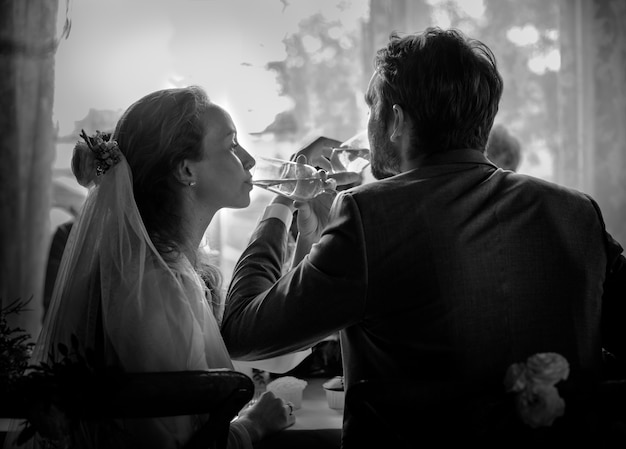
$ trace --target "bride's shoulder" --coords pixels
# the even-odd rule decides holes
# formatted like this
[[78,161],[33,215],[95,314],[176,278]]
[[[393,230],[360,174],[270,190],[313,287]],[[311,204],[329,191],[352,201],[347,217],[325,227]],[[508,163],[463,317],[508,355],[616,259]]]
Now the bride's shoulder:
[[186,257],[182,256],[168,262],[168,270],[176,281],[182,285],[187,290],[203,290],[204,285],[198,273],[191,263]]
[[162,260],[154,264],[144,272],[145,280],[154,287],[161,289],[167,289],[168,287],[177,287],[184,286],[188,288],[191,286],[197,286],[201,283],[198,275],[189,261],[184,257],[177,257],[166,262]]

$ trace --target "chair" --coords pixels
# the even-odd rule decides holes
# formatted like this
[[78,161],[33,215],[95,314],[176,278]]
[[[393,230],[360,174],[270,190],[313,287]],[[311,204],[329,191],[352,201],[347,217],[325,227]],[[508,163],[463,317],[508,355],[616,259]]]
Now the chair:
[[373,447],[414,448],[421,442],[436,441],[441,447],[466,446],[476,444],[480,447],[550,448],[585,443],[595,447],[613,447],[614,442],[620,441],[626,445],[626,380],[607,380],[596,385],[579,388],[567,383],[559,390],[566,403],[565,414],[555,420],[552,426],[535,429],[526,426],[516,415],[512,397],[506,394],[479,394],[469,386],[442,382],[420,383],[410,379],[390,379],[386,380],[363,380],[349,387],[346,393],[346,409],[359,422],[357,431],[351,435],[344,433],[344,441],[355,447],[367,445]]
[[27,378],[9,398],[3,398],[0,416],[29,419],[34,431],[47,438],[60,436],[57,430],[39,413],[49,400],[68,416],[78,417],[82,421],[164,417],[183,415],[210,414],[209,420],[189,441],[184,449],[222,449],[226,447],[230,422],[253,396],[254,388],[252,380],[241,372],[219,369],[203,371],[129,373],[110,373],[100,376],[87,385],[78,386],[83,394],[73,394],[71,399],[60,396],[56,391],[50,391],[50,384],[43,385]]

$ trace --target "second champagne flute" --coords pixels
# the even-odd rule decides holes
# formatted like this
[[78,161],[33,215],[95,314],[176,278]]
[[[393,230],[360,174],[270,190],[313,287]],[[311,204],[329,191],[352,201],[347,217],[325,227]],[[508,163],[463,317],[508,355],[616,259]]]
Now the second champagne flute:
[[252,184],[297,201],[307,201],[312,199],[325,191],[326,187],[324,181],[315,167],[305,164],[273,158],[257,157],[255,166],[251,169],[252,175]]
[[330,162],[334,173],[348,171],[362,173],[365,168],[370,165],[370,153],[367,130],[358,133],[342,143],[339,147],[333,147],[330,158]]

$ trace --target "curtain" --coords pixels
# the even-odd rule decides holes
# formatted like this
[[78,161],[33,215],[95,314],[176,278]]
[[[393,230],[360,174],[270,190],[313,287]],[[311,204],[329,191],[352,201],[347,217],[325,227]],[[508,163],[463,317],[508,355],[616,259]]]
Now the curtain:
[[622,0],[560,0],[560,22],[561,68],[559,74],[559,132],[561,143],[556,162],[556,181],[591,194],[598,202],[602,209],[608,231],[626,248],[626,27],[626,3]]
[[0,130],[0,298],[4,306],[18,299],[30,301],[27,312],[9,318],[9,326],[23,328],[34,340],[40,331],[43,307],[43,288],[49,241],[49,215],[51,200],[51,175],[55,152],[52,113],[54,86],[54,55],[57,43],[56,38],[57,0],[0,0]]

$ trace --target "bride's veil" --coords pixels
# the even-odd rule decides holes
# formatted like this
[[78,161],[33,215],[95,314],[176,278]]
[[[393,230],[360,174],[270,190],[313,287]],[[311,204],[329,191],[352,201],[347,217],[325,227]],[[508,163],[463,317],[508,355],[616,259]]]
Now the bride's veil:
[[50,307],[46,315],[42,332],[33,354],[33,362],[47,361],[51,350],[56,352],[58,344],[62,343],[70,347],[70,338],[73,333],[86,351],[89,345],[92,350],[102,350],[101,343],[102,321],[106,319],[106,311],[115,298],[115,294],[142,285],[142,278],[150,269],[161,268],[167,274],[170,270],[152,245],[133,199],[131,172],[123,156],[121,161],[98,179],[99,183],[91,187],[82,211],[71,230],[59,270]]

